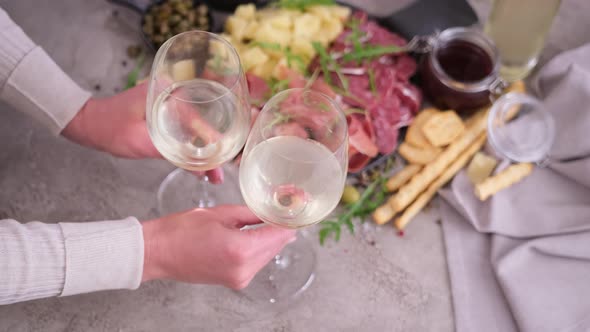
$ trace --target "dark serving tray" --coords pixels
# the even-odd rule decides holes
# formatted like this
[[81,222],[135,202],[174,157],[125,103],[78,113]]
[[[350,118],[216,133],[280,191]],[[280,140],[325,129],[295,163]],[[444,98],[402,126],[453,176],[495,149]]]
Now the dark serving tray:
[[[387,29],[400,35],[409,40],[416,35],[423,36],[430,35],[451,27],[475,25],[478,21],[478,17],[470,5],[464,0],[417,0],[410,5],[396,12],[382,16],[370,16],[369,18],[376,21]],[[206,3],[211,9],[211,32],[221,32],[228,16],[232,14],[233,8],[241,3],[254,3],[258,6],[263,6],[270,2],[266,0],[255,0],[251,1],[233,0],[215,0],[203,1],[195,0],[194,3]],[[127,7],[143,15],[150,6],[163,0],[107,0],[113,3]],[[379,155],[360,171],[348,174],[355,176],[360,176],[364,173],[375,170],[382,166],[386,160],[391,159],[398,162],[396,151],[387,155]],[[405,135],[405,128],[401,128],[398,142],[402,142]],[[337,1],[340,4],[358,10],[363,10],[362,8],[353,6]],[[153,51],[152,46],[144,35],[144,39]],[[218,10],[222,8],[230,11]]]

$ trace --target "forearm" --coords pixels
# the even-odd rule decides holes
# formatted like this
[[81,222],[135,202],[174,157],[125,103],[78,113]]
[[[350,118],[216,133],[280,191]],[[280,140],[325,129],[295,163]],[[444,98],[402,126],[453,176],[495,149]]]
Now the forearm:
[[67,76],[42,48],[37,45],[16,25],[0,7],[0,98],[15,109],[28,114],[37,119],[56,135],[60,133],[90,98],[91,94],[81,88]]
[[21,224],[13,220],[0,220],[0,286],[0,304],[5,304],[58,295],[64,296],[110,289],[136,289],[141,281],[143,270],[143,235],[140,223],[134,217],[121,220],[81,223],[44,224],[37,222]]

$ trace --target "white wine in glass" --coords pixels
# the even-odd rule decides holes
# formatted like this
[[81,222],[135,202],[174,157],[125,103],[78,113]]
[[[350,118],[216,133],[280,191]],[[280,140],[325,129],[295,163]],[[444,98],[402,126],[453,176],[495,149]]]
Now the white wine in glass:
[[160,214],[167,214],[196,207],[208,207],[214,205],[231,191],[232,180],[223,186],[209,186],[206,177],[199,178],[188,171],[204,171],[213,169],[234,158],[241,150],[246,140],[250,125],[250,111],[248,89],[238,54],[234,48],[224,39],[214,34],[202,31],[190,31],[174,36],[163,44],[156,54],[150,75],[148,92],[146,117],[149,133],[156,148],[169,161],[180,169],[173,172],[164,180],[158,192],[158,209]]
[[[290,228],[300,228],[323,221],[338,204],[345,184],[348,162],[348,133],[346,117],[336,102],[322,93],[307,89],[290,89],[279,93],[268,101],[258,116],[248,138],[243,154],[239,174],[240,187],[244,200],[250,209],[264,222],[276,226]],[[315,256],[309,245],[299,237],[260,272],[244,292],[251,298],[277,304],[286,303],[307,288],[314,276]]]

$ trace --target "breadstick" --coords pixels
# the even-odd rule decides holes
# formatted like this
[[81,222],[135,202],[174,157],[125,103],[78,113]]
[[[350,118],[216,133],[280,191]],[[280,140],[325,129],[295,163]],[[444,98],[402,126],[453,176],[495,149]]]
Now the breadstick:
[[490,196],[520,181],[532,173],[533,167],[532,163],[520,163],[509,166],[508,168],[476,185],[475,190],[475,195],[482,201],[486,200]]
[[386,184],[386,187],[389,192],[392,192],[398,189],[410,180],[410,178],[420,171],[422,168],[422,166],[414,164],[406,165],[402,170],[398,172],[389,179]]
[[384,224],[393,218],[396,212],[392,209],[391,205],[386,203],[379,207],[373,212],[372,216],[376,223],[380,225]]
[[481,133],[485,132],[487,115],[488,111],[481,111],[474,115],[476,118],[470,121],[470,125],[460,137],[456,141],[452,143],[431,163],[427,165],[411,179],[409,183],[401,187],[396,195],[392,196],[389,201],[394,211],[401,211],[405,208],[437,178],[441,175],[448,166],[467,148],[479,137]]
[[473,155],[479,151],[485,142],[487,134],[483,133],[465,150],[457,158],[429,187],[404,211],[402,215],[395,220],[394,224],[397,229],[401,230],[410,222],[412,218],[420,212],[425,205],[429,202],[439,189],[443,186],[460,170],[467,164]]

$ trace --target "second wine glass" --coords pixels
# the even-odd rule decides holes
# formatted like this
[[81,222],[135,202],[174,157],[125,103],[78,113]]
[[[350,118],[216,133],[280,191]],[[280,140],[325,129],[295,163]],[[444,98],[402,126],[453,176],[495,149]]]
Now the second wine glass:
[[[268,101],[258,116],[248,138],[241,162],[239,176],[240,187],[244,200],[250,209],[264,222],[276,226],[290,228],[300,228],[323,221],[338,204],[344,188],[348,162],[348,134],[346,118],[339,106],[325,94],[307,89],[290,89],[279,93]],[[246,291],[249,296],[274,303],[287,301],[307,287],[312,279],[315,257],[309,246],[301,243],[302,238],[290,245],[258,274]]]

